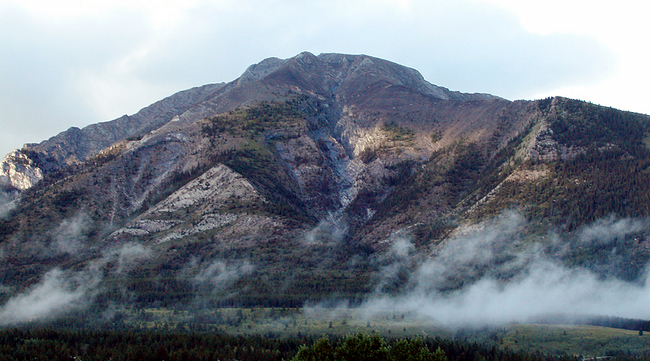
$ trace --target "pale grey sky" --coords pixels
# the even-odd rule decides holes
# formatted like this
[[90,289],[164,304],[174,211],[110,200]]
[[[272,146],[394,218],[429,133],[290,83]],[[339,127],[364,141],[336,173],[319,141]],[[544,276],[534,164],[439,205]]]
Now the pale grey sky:
[[188,0],[81,0],[65,1],[39,0],[3,0],[0,4],[0,143],[0,153],[5,154],[27,142],[39,142],[73,126],[79,127],[132,113],[177,91],[204,84],[234,80],[250,65],[269,57],[289,58],[305,50],[315,53],[331,52],[372,55],[415,68],[431,83],[464,92],[485,92],[511,99],[533,99],[553,95],[562,95],[637,112],[650,113],[644,90],[650,80],[644,49],[649,27],[643,17],[648,13],[644,2],[625,0],[609,3],[569,0],[524,1],[518,0]]

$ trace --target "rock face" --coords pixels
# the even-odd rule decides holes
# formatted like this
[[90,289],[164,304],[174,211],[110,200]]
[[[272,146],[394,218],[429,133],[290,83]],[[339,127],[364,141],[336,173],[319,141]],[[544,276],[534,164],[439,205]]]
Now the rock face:
[[[125,234],[152,239],[154,243],[162,243],[170,240],[184,238],[194,234],[220,228],[240,220],[241,217],[226,211],[230,200],[235,199],[242,204],[262,202],[263,198],[249,181],[222,164],[218,164],[176,191],[171,195],[110,236],[116,239]],[[188,213],[192,213],[191,222],[184,222]]]
[[18,150],[14,150],[14,151],[5,156],[0,163],[0,183],[10,186],[20,191],[27,190],[43,178],[42,170],[35,165],[35,162],[26,155]]
[[[492,95],[458,93],[426,82],[416,70],[370,56],[303,53],[289,59],[270,58],[248,68],[241,77],[227,84],[209,85],[181,92],[154,104],[136,114],[81,129],[71,129],[37,145],[28,145],[4,158],[0,170],[7,194],[22,194],[14,211],[0,225],[0,252],[16,266],[0,270],[0,280],[15,279],[15,286],[32,284],[50,266],[77,269],[96,264],[114,249],[135,244],[147,248],[150,259],[134,269],[134,279],[128,282],[107,262],[104,267],[111,284],[147,293],[142,299],[164,302],[170,294],[191,293],[193,277],[214,262],[253,265],[239,283],[228,283],[239,291],[226,290],[213,297],[240,297],[253,303],[285,296],[303,301],[337,293],[340,297],[356,297],[372,288],[372,272],[399,237],[408,237],[419,256],[426,257],[460,228],[514,208],[539,221],[529,232],[546,232],[553,228],[574,231],[581,225],[612,213],[628,216],[649,216],[645,195],[650,194],[650,185],[640,177],[650,158],[645,145],[650,123],[648,116],[626,113],[560,97],[535,101],[509,101]],[[60,253],[61,233],[74,240],[74,252]],[[630,251],[634,263],[647,258],[644,252]]]

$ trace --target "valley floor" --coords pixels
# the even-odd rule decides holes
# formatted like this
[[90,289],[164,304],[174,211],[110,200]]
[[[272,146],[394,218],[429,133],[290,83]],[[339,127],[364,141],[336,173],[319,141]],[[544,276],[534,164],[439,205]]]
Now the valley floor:
[[[0,330],[1,349],[7,352],[14,346],[57,342],[65,337],[70,345],[60,348],[61,352],[75,352],[80,345],[92,345],[93,341],[84,341],[76,338],[95,337],[118,338],[116,346],[129,348],[130,342],[145,344],[153,341],[161,349],[170,343],[182,349],[199,339],[207,345],[218,343],[222,350],[230,349],[229,353],[220,354],[219,359],[231,359],[229,355],[240,360],[278,360],[292,358],[300,344],[309,344],[322,337],[336,340],[358,333],[380,335],[388,340],[421,338],[428,341],[434,352],[437,347],[446,347],[451,360],[479,360],[478,355],[483,353],[486,360],[502,360],[485,356],[496,352],[518,355],[511,360],[527,359],[523,355],[536,355],[537,360],[551,360],[608,357],[612,360],[640,360],[650,356],[650,335],[639,331],[588,325],[514,324],[498,327],[464,328],[448,328],[416,313],[387,310],[371,312],[364,308],[341,307],[269,308],[230,308],[187,310],[156,308],[114,310],[111,321],[103,324],[83,325],[69,318],[64,318],[48,326],[42,325]],[[458,348],[465,348],[465,356],[460,356]],[[0,360],[28,359],[28,358],[0,358]],[[249,351],[241,353],[242,348],[250,347]],[[483,350],[474,355],[472,349]],[[175,359],[167,350],[168,359]],[[202,354],[207,355],[209,350],[204,350]],[[270,351],[277,348],[283,352]],[[231,353],[238,349],[240,354]]]

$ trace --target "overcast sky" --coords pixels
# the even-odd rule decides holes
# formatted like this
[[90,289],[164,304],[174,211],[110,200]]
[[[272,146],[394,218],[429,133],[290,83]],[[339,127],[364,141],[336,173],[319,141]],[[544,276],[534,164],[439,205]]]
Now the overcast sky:
[[534,99],[552,95],[562,95],[635,112],[650,113],[646,90],[650,80],[647,51],[650,22],[646,20],[650,4],[636,0],[599,1],[555,0],[534,1],[514,0],[185,0],[178,1],[152,0],[1,0],[0,8],[0,153],[4,154],[29,142],[39,142],[73,126],[79,127],[133,113],[154,102],[183,89],[206,84],[234,80],[250,65],[269,57],[289,58],[305,50],[317,54],[328,52],[372,55],[415,68],[431,83],[464,92],[485,92],[511,99]]

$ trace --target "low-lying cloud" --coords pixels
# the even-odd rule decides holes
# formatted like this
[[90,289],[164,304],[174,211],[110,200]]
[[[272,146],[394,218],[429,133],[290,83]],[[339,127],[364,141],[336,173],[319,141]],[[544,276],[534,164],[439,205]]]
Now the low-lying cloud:
[[15,194],[9,191],[5,191],[3,188],[3,185],[0,181],[0,219],[4,219],[16,206],[15,198]]
[[222,260],[216,260],[203,268],[194,276],[193,281],[198,284],[206,284],[218,289],[222,289],[230,285],[238,279],[245,275],[249,274],[254,270],[254,266],[248,261],[241,261],[229,262]]
[[113,272],[117,274],[123,274],[151,256],[152,250],[138,244],[125,244],[118,248],[105,252],[101,258],[88,263],[84,269],[77,271],[55,268],[45,273],[39,282],[25,291],[9,299],[0,309],[0,326],[6,326],[35,321],[46,321],[70,312],[88,307],[101,289],[101,283],[106,274],[105,265],[114,264]]
[[[486,325],[514,322],[522,322],[547,315],[603,315],[633,318],[650,318],[647,304],[650,299],[650,278],[643,270],[638,280],[627,280],[594,271],[586,267],[572,267],[562,261],[562,257],[575,249],[557,246],[562,242],[574,243],[582,247],[596,247],[617,242],[626,237],[634,237],[636,242],[645,241],[650,231],[650,224],[644,220],[608,218],[586,226],[569,237],[551,234],[532,241],[525,231],[529,223],[517,212],[506,212],[501,217],[468,228],[440,246],[431,257],[420,264],[409,278],[409,292],[396,296],[377,296],[364,305],[370,309],[398,309],[417,312],[430,317],[443,324],[453,326]],[[396,264],[403,264],[404,259],[398,259]]]
[[84,235],[91,225],[91,219],[85,212],[80,212],[71,218],[63,220],[53,232],[52,236],[54,240],[53,248],[56,252],[73,254],[83,249],[85,245],[83,241],[86,237]]
[[348,226],[346,222],[338,216],[334,214],[329,214],[328,216],[321,220],[317,226],[305,233],[302,239],[303,244],[310,246],[313,245],[334,245],[341,241],[348,229]]
[[106,253],[100,262],[101,263],[105,263],[109,261],[114,260],[116,264],[115,273],[120,274],[126,273],[132,270],[133,268],[152,256],[153,252],[151,249],[140,244],[134,243],[128,243],[117,249],[112,250]]
[[[506,212],[497,218],[461,229],[426,256],[418,251],[405,232],[391,235],[389,249],[374,260],[378,270],[374,292],[363,306],[369,312],[384,310],[417,313],[448,326],[477,326],[530,321],[546,315],[601,315],[649,319],[650,275],[643,262],[629,264],[630,254],[637,260],[650,259],[650,224],[649,220],[611,217],[596,221],[570,234],[551,232],[541,236],[530,233],[531,224],[518,212]],[[79,271],[52,269],[34,286],[10,299],[0,309],[0,327],[38,320],[45,320],[88,306],[102,289],[102,281],[108,271],[115,275],[126,275],[155,254],[142,244],[129,243],[108,251]],[[256,267],[248,260],[192,259],[180,276],[194,283],[198,291],[218,292],[229,289],[242,277],[252,274]],[[609,270],[638,267],[635,277],[627,279]],[[76,234],[80,228],[72,221],[60,227],[58,234]],[[82,217],[77,220],[80,224],[84,222]]]
[[371,302],[370,305],[377,306],[387,301],[409,310],[416,310],[420,313],[432,317],[443,324],[457,326],[496,324],[515,322],[523,322],[540,317],[559,314],[576,315],[596,314],[601,315],[613,315],[634,318],[647,318],[649,315],[646,306],[650,293],[647,288],[630,283],[614,280],[601,280],[593,273],[583,269],[570,269],[548,260],[540,260],[530,264],[525,275],[505,282],[487,277],[459,290],[443,293],[418,290],[405,296],[394,299],[379,299]]
[[92,272],[70,273],[57,268],[46,273],[40,282],[24,293],[11,298],[0,310],[0,326],[5,326],[32,321],[49,319],[79,308],[85,307],[92,297],[101,278],[97,273]]

